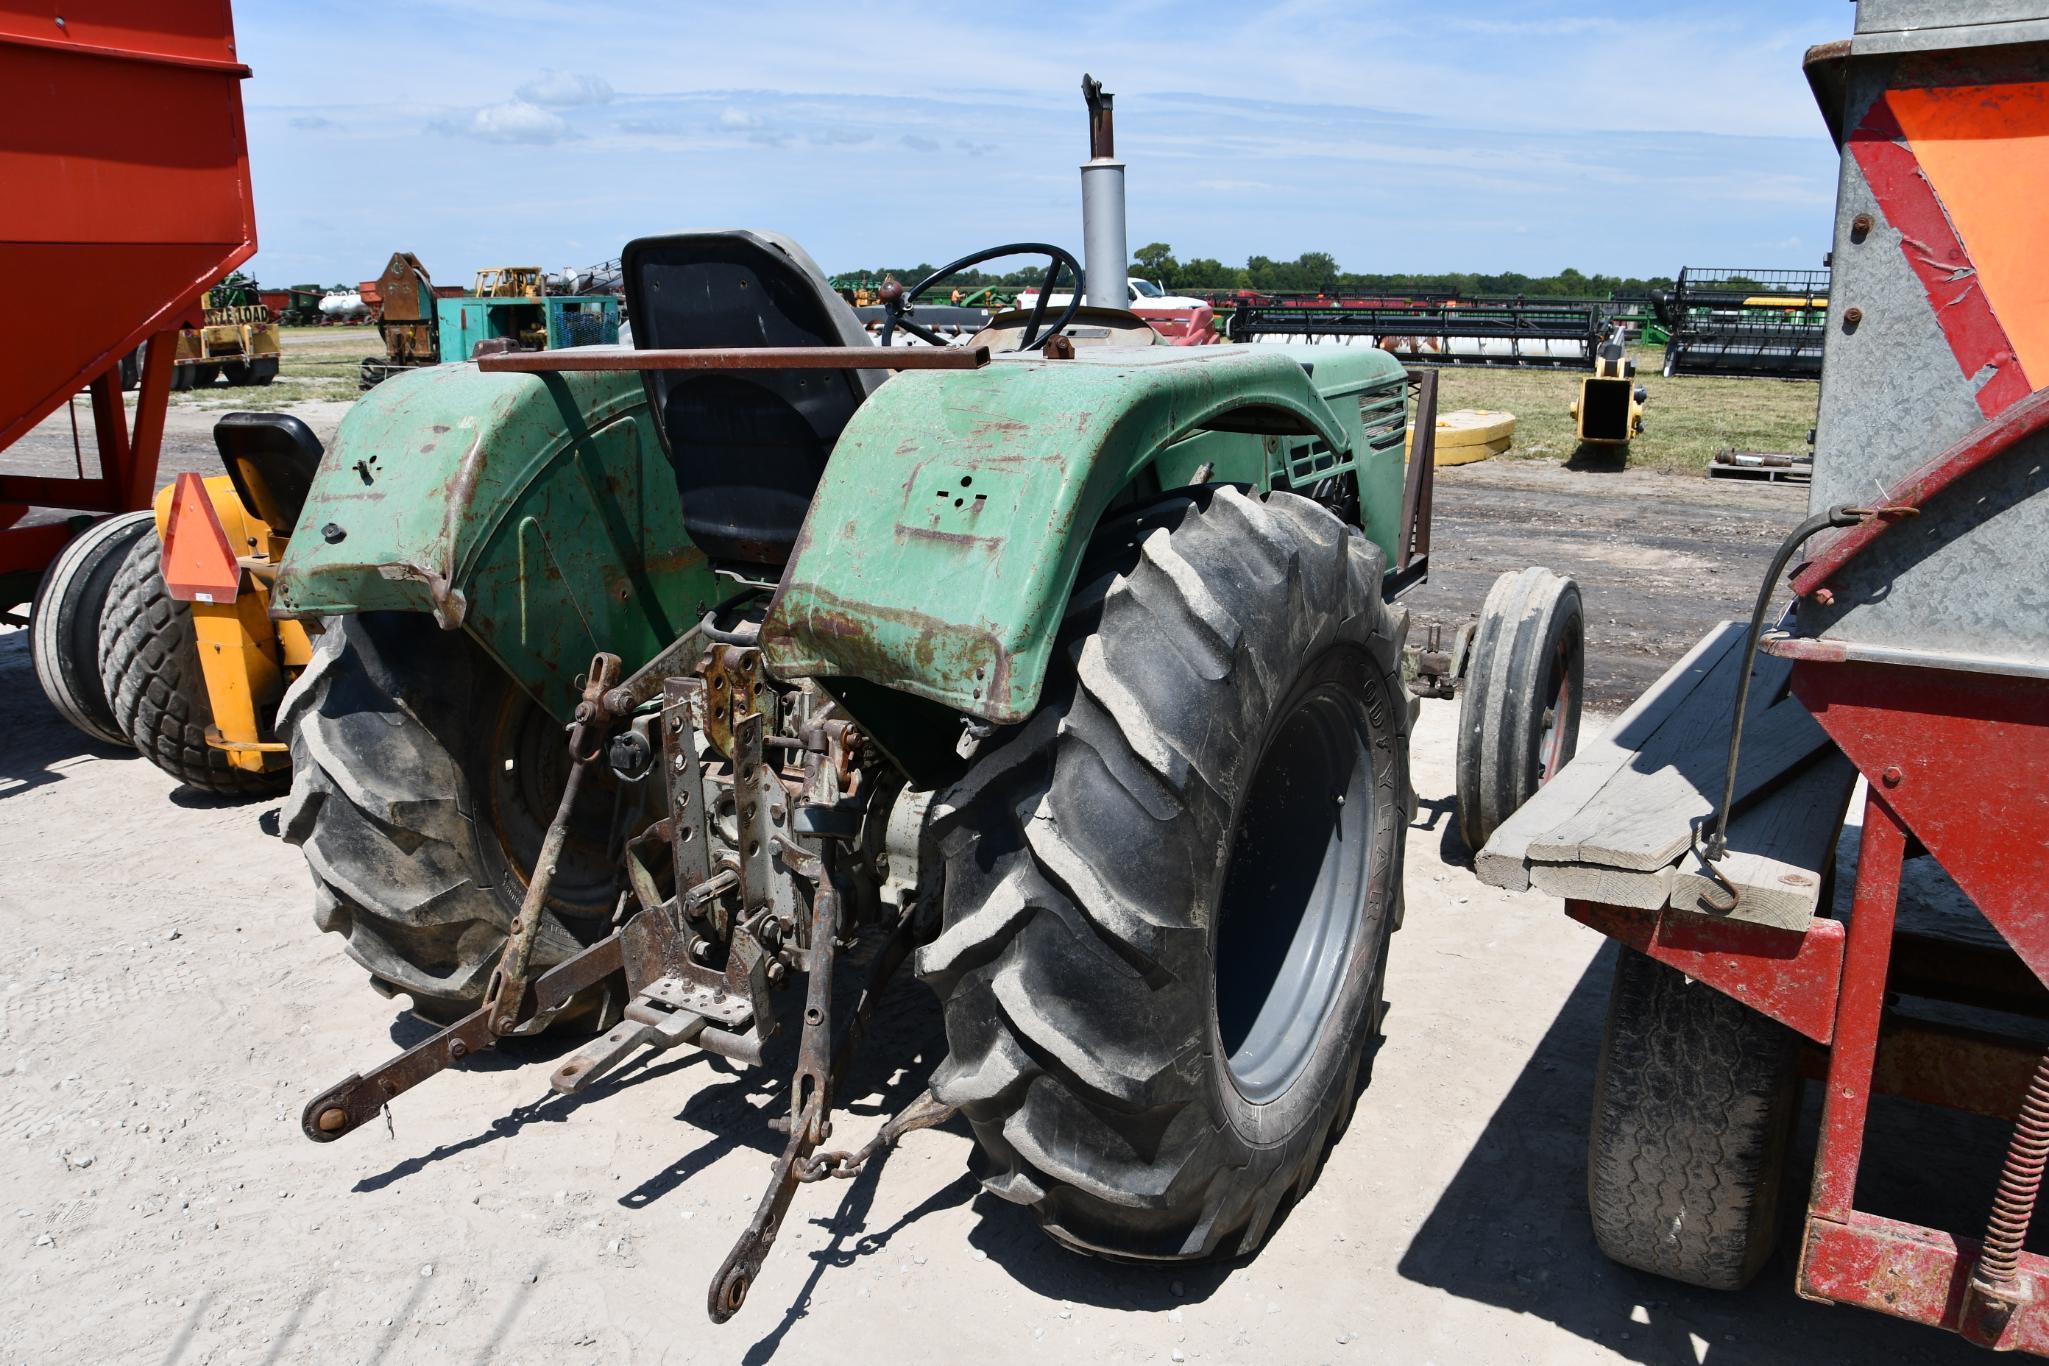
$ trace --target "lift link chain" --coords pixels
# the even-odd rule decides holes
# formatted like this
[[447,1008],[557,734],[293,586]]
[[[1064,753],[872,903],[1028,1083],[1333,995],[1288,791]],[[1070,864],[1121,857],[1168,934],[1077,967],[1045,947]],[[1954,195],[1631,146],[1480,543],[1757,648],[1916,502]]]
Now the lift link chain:
[[870,1162],[908,1133],[946,1123],[956,1113],[957,1107],[940,1102],[927,1089],[882,1127],[868,1143],[854,1152],[835,1151],[813,1154],[800,1167],[799,1182],[815,1182],[828,1179],[853,1179],[859,1177]]

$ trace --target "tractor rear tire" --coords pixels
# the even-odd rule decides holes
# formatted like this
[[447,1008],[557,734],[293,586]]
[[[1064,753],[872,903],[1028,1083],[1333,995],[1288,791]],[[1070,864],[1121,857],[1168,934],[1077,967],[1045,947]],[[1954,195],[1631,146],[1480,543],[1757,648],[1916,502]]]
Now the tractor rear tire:
[[1456,795],[1461,834],[1468,849],[1477,854],[1501,823],[1571,760],[1576,750],[1584,688],[1584,609],[1576,582],[1546,569],[1534,567],[1499,575],[1482,609],[1460,705],[1460,729],[1456,760]]
[[[333,619],[280,708],[278,727],[291,744],[293,785],[282,816],[282,837],[301,848],[315,884],[315,924],[344,938],[344,948],[386,995],[404,992],[422,1018],[443,1023],[477,1008],[517,911],[567,771],[564,731],[467,637],[416,614],[382,613]],[[561,961],[609,931],[620,861],[611,833],[615,789],[603,768],[591,777],[542,918],[533,957],[535,971]]]
[[31,607],[31,652],[34,669],[46,697],[65,720],[94,739],[126,748],[130,742],[117,723],[99,671],[99,640],[112,582],[132,546],[144,535],[154,542],[153,515],[148,509],[114,515],[95,524],[69,542],[46,570]]
[[1790,1029],[1707,985],[1633,950],[1619,950],[1595,1084],[1588,1161],[1588,1201],[1597,1242],[1607,1256],[1626,1265],[1704,1288],[1736,1291],[1749,1283],[1774,1251],[1782,1211],[1788,1155],[1799,1109],[1798,1038]]
[[1136,520],[1107,572],[1083,570],[1041,710],[935,801],[931,828],[944,864],[943,929],[918,955],[918,972],[942,999],[950,1053],[932,1087],[971,1121],[991,1194],[1029,1207],[1052,1238],[1076,1250],[1125,1259],[1176,1260],[1250,1252],[1262,1242],[1284,1202],[1308,1189],[1353,1109],[1368,1040],[1377,1035],[1387,940],[1396,921],[1409,793],[1406,696],[1399,679],[1400,627],[1381,597],[1383,555],[1319,505],[1284,492],[1262,499],[1223,487],[1156,505]]
[[98,646],[101,682],[120,732],[154,765],[189,786],[223,796],[250,797],[281,793],[288,778],[282,771],[252,772],[230,767],[226,753],[207,745],[206,732],[213,718],[189,607],[171,597],[160,570],[161,543],[153,532],[134,541],[110,582]]

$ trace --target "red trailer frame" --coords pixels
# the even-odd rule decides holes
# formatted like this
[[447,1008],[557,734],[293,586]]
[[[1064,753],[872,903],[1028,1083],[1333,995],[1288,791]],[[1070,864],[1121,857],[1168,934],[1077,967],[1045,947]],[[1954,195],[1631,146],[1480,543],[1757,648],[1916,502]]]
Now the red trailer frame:
[[[0,597],[20,593],[81,526],[98,516],[146,507],[153,494],[179,327],[199,324],[205,291],[256,252],[257,244],[240,89],[250,70],[238,60],[228,0],[76,0],[55,16],[48,6],[0,0],[0,86],[14,94],[20,113],[0,133],[0,272],[11,280],[64,280],[69,301],[9,330],[5,363],[0,365],[0,453],[82,391],[91,391],[99,473],[60,478],[0,472]],[[150,340],[131,428],[117,380],[120,359]],[[67,509],[71,517],[38,516],[38,509]]]

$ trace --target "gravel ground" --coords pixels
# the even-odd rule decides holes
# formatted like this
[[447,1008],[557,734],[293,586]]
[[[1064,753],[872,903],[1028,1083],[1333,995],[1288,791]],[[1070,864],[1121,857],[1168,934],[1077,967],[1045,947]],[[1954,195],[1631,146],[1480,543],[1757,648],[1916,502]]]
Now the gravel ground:
[[[1407,923],[1393,945],[1386,1035],[1358,1115],[1316,1186],[1253,1260],[1210,1267],[1125,1267],[1059,1252],[1015,1208],[977,1195],[960,1126],[916,1134],[860,1180],[805,1187],[743,1314],[721,1329],[704,1321],[701,1291],[746,1220],[769,1170],[783,1083],[700,1056],[669,1057],[569,1101],[546,1090],[552,1044],[525,1044],[405,1094],[381,1124],[324,1148],[301,1138],[296,1115],[309,1093],[422,1037],[312,925],[300,856],[275,838],[276,803],[223,804],[194,797],[137,758],[98,750],[59,722],[35,689],[20,633],[0,634],[0,820],[10,857],[0,864],[0,916],[10,947],[0,966],[0,1360],[26,1362],[681,1362],[944,1359],[1269,1362],[1851,1362],[1979,1359],[1942,1334],[1794,1298],[1789,1250],[1743,1295],[1700,1293],[1608,1265],[1591,1244],[1582,1191],[1584,1121],[1606,987],[1607,951],[1544,897],[1493,892],[1447,856],[1453,709],[1426,703],[1415,752],[1420,814],[1408,844]],[[936,1009],[913,981],[894,991],[838,1128],[851,1147],[924,1083],[940,1044]],[[1996,1160],[1997,1134],[1938,1136]],[[1942,1202],[1907,1165],[1901,1199]],[[1981,1194],[1933,1214],[1972,1224]]]

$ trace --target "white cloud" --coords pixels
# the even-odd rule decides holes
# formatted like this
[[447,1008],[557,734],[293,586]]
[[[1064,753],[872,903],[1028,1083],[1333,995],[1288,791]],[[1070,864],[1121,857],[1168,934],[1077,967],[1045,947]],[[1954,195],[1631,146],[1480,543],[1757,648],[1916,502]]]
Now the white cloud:
[[734,131],[744,131],[760,129],[766,126],[765,121],[757,114],[729,105],[722,110],[717,120],[717,126],[722,129]]
[[541,76],[521,84],[514,92],[518,99],[534,105],[557,107],[573,107],[608,103],[613,97],[612,87],[603,78],[587,73],[559,72],[551,68],[544,70]]
[[289,127],[304,131],[316,131],[336,127],[332,120],[316,115],[300,115],[289,118]]
[[909,150],[921,153],[933,153],[939,150],[940,144],[934,139],[919,134],[904,134],[900,139],[901,146]]
[[528,101],[514,100],[480,108],[473,115],[465,130],[473,136],[494,142],[543,145],[558,142],[574,136],[567,123],[559,116]]

